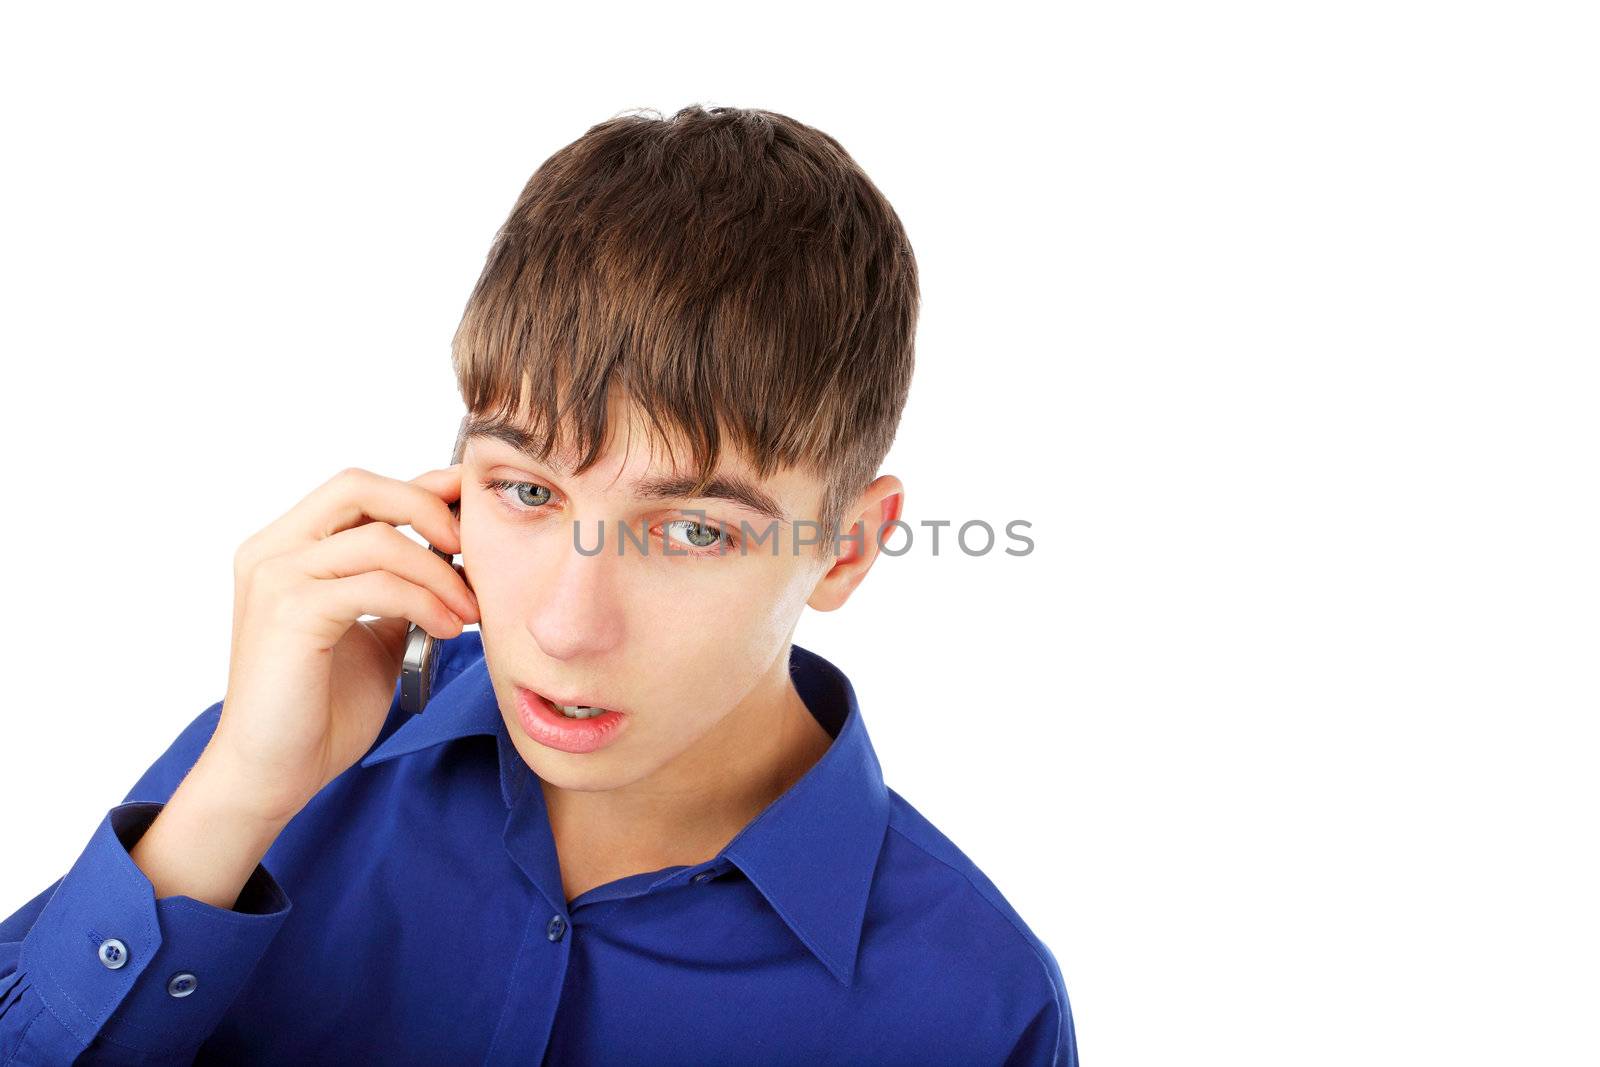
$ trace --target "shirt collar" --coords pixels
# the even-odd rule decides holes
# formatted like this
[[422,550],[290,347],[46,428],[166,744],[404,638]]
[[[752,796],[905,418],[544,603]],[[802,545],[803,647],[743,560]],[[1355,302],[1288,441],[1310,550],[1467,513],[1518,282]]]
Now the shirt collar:
[[[800,940],[842,984],[851,984],[867,903],[890,812],[888,792],[851,683],[839,668],[815,653],[791,643],[789,668],[797,693],[834,740],[819,761],[745,827],[718,853],[742,871]],[[411,717],[360,762],[366,767],[462,737],[483,734],[497,737],[502,798],[509,810],[516,801],[543,804],[541,791],[519,789],[519,779],[532,773],[509,740],[482,654],[480,632],[468,631],[444,644],[448,650],[425,713]]]

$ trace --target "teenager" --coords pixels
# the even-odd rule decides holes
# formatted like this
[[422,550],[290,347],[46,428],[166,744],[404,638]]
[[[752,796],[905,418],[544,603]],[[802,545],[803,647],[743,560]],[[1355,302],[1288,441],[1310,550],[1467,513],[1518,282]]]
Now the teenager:
[[[0,925],[0,1064],[81,1063],[1076,1064],[1072,1018],[1058,963],[984,873],[883,780],[851,682],[836,664],[791,642],[802,609],[839,609],[878,559],[880,530],[900,517],[904,487],[878,468],[893,439],[911,381],[918,289],[912,249],[890,204],[834,138],[772,111],[690,107],[669,117],[632,113],[598,124],[536,170],[498,234],[452,344],[464,406],[461,461],[404,481],[353,468],[340,472],[238,548],[229,683],[106,816],[69,872]],[[398,682],[408,628],[415,623],[441,643],[432,699],[411,715]],[[440,553],[399,532],[408,524]]]

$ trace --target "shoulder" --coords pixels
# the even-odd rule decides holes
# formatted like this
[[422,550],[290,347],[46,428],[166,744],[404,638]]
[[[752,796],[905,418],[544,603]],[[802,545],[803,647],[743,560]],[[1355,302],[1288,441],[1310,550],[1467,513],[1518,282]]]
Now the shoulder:
[[996,941],[994,954],[1025,972],[1046,973],[1049,950],[997,886],[958,846],[899,794],[890,788],[891,808],[889,831],[885,843],[885,878],[910,884],[900,887],[941,892],[922,898],[933,906],[925,913],[928,920],[960,918],[978,926]]
[[940,975],[942,988],[992,1019],[1001,1031],[1015,1035],[1031,1032],[1048,1043],[1071,1042],[1071,1011],[1058,960],[991,879],[964,852],[899,794],[890,788],[891,815],[869,910],[877,934],[888,927],[915,949],[920,964]]

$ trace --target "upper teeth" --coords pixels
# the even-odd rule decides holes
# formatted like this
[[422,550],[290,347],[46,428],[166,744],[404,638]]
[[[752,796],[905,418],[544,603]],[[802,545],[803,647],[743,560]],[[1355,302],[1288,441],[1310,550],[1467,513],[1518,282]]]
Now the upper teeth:
[[589,718],[604,713],[605,709],[595,707],[579,705],[557,705],[564,715],[573,718]]

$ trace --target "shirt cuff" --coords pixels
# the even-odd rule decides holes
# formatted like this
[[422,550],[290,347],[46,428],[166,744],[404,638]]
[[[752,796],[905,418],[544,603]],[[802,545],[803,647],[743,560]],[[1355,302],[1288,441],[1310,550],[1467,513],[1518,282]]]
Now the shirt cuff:
[[195,1048],[215,1029],[292,909],[285,892],[261,863],[252,871],[232,911],[181,894],[155,899],[153,885],[128,854],[165,804],[132,801],[111,809],[22,942],[19,969],[27,971],[49,1014],[86,1048],[96,1037],[146,1053],[174,1053]]

